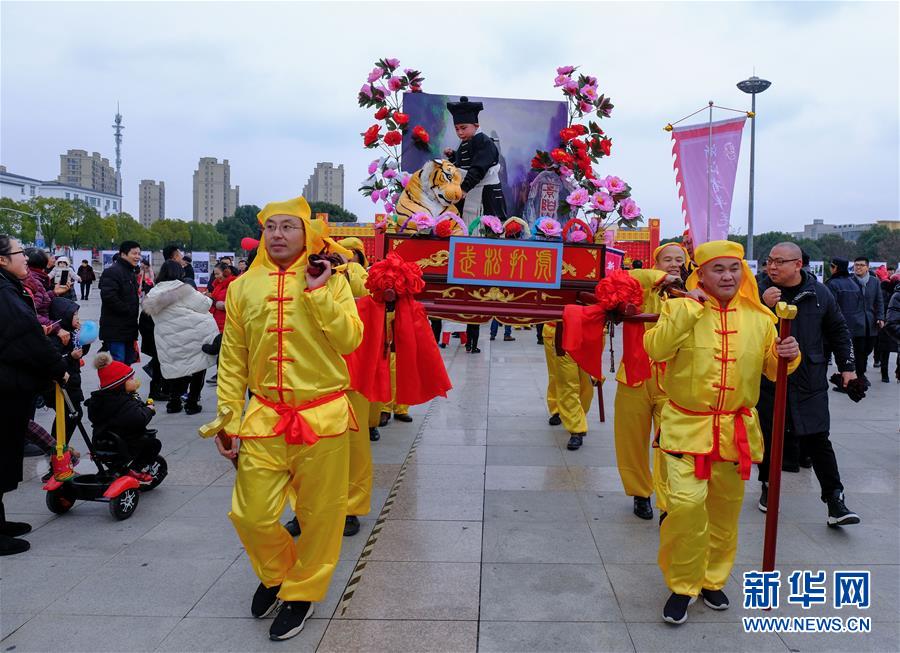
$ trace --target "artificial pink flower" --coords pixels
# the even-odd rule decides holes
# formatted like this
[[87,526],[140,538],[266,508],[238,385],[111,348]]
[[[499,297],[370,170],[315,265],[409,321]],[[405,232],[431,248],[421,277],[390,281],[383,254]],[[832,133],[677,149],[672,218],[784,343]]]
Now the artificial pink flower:
[[368,84],[363,84],[359,92],[361,94],[366,96],[370,98],[372,97],[372,87]]
[[586,83],[587,85],[596,87],[597,85],[597,80],[595,77],[591,76],[586,76]]
[[393,58],[384,59],[385,61],[391,71],[395,70],[399,66],[400,62],[399,59]]
[[383,173],[383,177],[387,179],[391,179],[395,178],[397,175],[397,171],[391,168],[387,168]]
[[412,215],[411,220],[416,226],[418,231],[422,231],[433,228],[435,224],[435,219],[430,214],[423,212],[417,212]]
[[388,213],[390,213],[394,210],[394,206],[393,204],[389,202],[385,202],[384,206],[384,210]]
[[399,193],[395,193],[391,196],[390,201],[395,204],[398,202],[400,195]]
[[619,213],[621,217],[627,220],[632,220],[641,216],[641,211],[637,204],[630,198],[626,198],[619,203]]
[[557,75],[570,75],[575,70],[575,66],[563,66],[557,68]]
[[379,167],[381,163],[381,159],[375,159],[369,164],[368,168],[368,172],[370,175],[375,174]]
[[481,223],[486,232],[488,229],[497,235],[503,232],[503,225],[498,217],[491,215],[483,215],[481,218]]
[[537,229],[547,237],[556,237],[561,233],[562,228],[558,221],[550,217],[545,216],[539,219],[537,225]]
[[574,230],[574,229],[569,231],[568,236],[568,240],[571,242],[579,242],[583,241],[587,239],[587,235],[582,229]]
[[615,202],[611,196],[607,193],[598,191],[593,194],[591,198],[591,206],[594,210],[608,213],[615,209]]
[[401,177],[400,180],[401,186],[405,189],[411,177],[410,173],[406,172],[404,172]]
[[576,93],[578,90],[578,86],[576,82],[572,80],[570,80],[563,85],[562,89],[565,93],[572,94]]
[[587,98],[592,101],[596,101],[598,97],[597,89],[596,86],[584,85],[580,90],[581,94]]
[[579,108],[582,113],[590,113],[593,109],[593,105],[586,101],[581,101],[579,104]]
[[605,181],[602,179],[590,178],[589,180],[592,185],[596,188],[605,188]]
[[392,76],[388,81],[388,87],[390,90],[395,92],[401,89],[403,85],[402,79],[396,76]]
[[380,85],[373,85],[373,91],[381,94],[382,97],[386,97],[389,93],[388,91],[383,84],[378,84]]
[[624,181],[617,177],[613,176],[607,176],[604,180],[604,187],[607,188],[610,194],[615,195],[626,191],[627,185]]
[[387,226],[387,218],[385,217],[384,219],[375,222],[375,228],[379,230],[385,230]]
[[383,69],[379,67],[375,67],[368,75],[367,80],[370,83],[374,82],[381,78],[383,73],[384,73]]
[[562,164],[559,169],[559,175],[565,178],[573,176],[573,170]]
[[560,74],[555,78],[554,83],[554,87],[561,87],[572,81],[567,75]]
[[570,206],[583,206],[590,198],[587,190],[583,188],[578,188],[567,196],[566,201]]

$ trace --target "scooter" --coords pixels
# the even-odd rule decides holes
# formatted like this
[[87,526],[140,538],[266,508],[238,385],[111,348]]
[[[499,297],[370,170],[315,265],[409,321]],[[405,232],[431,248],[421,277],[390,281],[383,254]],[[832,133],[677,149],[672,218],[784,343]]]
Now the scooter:
[[[97,473],[78,475],[73,474],[51,475],[42,488],[46,491],[46,504],[49,510],[56,514],[64,514],[72,508],[77,500],[107,502],[110,513],[116,520],[127,520],[137,508],[141,492],[150,491],[159,485],[167,475],[167,464],[164,458],[158,455],[155,460],[141,471],[153,477],[149,483],[142,483],[128,474],[128,464],[132,461],[126,442],[116,434],[108,431],[99,434],[93,442],[83,425],[80,418],[75,424],[82,435],[92,460],[97,468]],[[65,389],[59,388],[71,418],[78,415]],[[154,437],[157,430],[147,429],[146,434]],[[57,410],[57,425],[62,421]]]

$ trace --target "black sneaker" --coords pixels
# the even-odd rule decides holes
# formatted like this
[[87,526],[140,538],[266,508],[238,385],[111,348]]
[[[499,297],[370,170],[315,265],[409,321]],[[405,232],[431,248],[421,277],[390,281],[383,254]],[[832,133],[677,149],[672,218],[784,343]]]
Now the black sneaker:
[[672,593],[664,606],[663,615],[663,620],[669,623],[678,625],[684,623],[687,619],[687,611],[689,606],[695,602],[696,597]]
[[260,583],[253,597],[251,608],[251,613],[253,617],[261,619],[270,615],[277,607],[281,602],[277,595],[281,588],[280,584],[276,586],[269,588]]
[[182,412],[183,406],[181,400],[170,399],[166,407],[166,412],[169,414],[179,413]]
[[408,423],[412,422],[413,418],[407,414],[399,414],[395,413],[393,416],[393,419],[401,422]]
[[637,496],[633,498],[634,500],[633,513],[638,517],[645,520],[651,520],[653,517],[653,511],[649,497],[637,497]]
[[703,588],[700,594],[706,606],[714,610],[720,611],[728,609],[730,605],[728,598],[722,590],[711,590]]
[[765,513],[767,512],[768,490],[768,482],[762,482],[761,486],[761,490],[760,497],[758,501],[758,508],[761,512]]
[[845,506],[843,492],[837,492],[834,497],[827,499],[828,513],[827,525],[831,527],[837,527],[861,523],[858,515]]
[[16,538],[31,532],[32,528],[30,524],[22,522],[6,521],[0,523],[0,535]]
[[314,613],[314,605],[306,601],[286,601],[273,622],[270,628],[269,635],[271,640],[278,641],[289,639],[299,634],[303,629],[306,622]]
[[343,533],[344,537],[348,537],[356,535],[360,530],[360,522],[357,516],[348,515],[345,520],[345,525]]
[[377,427],[370,427],[369,430],[369,435],[370,441],[375,442],[379,441],[381,437],[380,433]]
[[572,434],[567,444],[567,449],[571,451],[578,450],[582,446],[583,442],[584,433],[579,433],[577,434]]
[[554,426],[560,425],[562,422],[561,418],[559,414],[560,413],[554,413],[549,419],[548,421],[549,425]]
[[184,405],[184,412],[189,415],[193,415],[202,412],[202,406],[197,403],[190,403],[190,402]]
[[474,354],[481,353],[481,350],[477,347],[472,347],[468,352]]
[[298,520],[295,515],[293,518],[284,524],[284,527],[292,537],[299,537],[301,533],[301,528],[299,524]]
[[0,535],[0,556],[14,555],[28,551],[30,548],[30,544],[28,541],[4,535]]
[[801,456],[799,463],[799,466],[803,468],[808,469],[812,468],[813,462],[810,456]]

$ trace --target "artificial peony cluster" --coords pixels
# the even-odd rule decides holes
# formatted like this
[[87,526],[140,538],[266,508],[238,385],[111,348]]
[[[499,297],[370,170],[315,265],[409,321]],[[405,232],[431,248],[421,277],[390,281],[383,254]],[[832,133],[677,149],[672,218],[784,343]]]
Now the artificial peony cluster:
[[601,159],[611,155],[612,140],[595,121],[589,119],[585,125],[575,121],[593,113],[599,118],[609,117],[613,106],[607,97],[599,93],[596,77],[576,73],[577,66],[558,67],[554,85],[561,89],[567,101],[568,125],[559,132],[559,146],[549,151],[537,151],[531,162],[532,170],[556,172],[570,191],[559,207],[559,214],[585,218],[598,233],[615,222],[620,226],[631,224],[642,218],[640,209],[631,197],[631,187],[616,176],[599,178],[595,167]]
[[402,92],[421,92],[424,78],[419,71],[409,68],[399,71],[400,63],[397,58],[384,58],[378,60],[358,93],[358,103],[361,108],[376,108],[373,117],[377,122],[361,134],[364,146],[368,149],[380,148],[385,155],[369,165],[369,177],[363,181],[359,191],[374,202],[383,201],[385,213],[392,213],[408,178],[407,173],[398,173],[400,148],[407,130],[411,130],[411,141],[414,146],[430,152],[428,132],[420,125],[410,126],[410,117],[402,111]]

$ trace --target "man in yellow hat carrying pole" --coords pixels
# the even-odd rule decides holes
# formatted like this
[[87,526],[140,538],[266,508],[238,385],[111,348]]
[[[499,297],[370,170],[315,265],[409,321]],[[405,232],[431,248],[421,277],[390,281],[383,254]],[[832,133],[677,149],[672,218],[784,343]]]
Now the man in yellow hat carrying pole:
[[777,336],[774,315],[760,303],[756,283],[739,244],[728,241],[712,241],[695,248],[697,268],[687,280],[688,297],[664,301],[658,323],[644,334],[644,346],[651,360],[667,364],[663,383],[669,399],[662,410],[659,443],[666,469],[667,518],[661,523],[658,562],[671,593],[663,611],[663,620],[677,625],[686,621],[688,606],[700,595],[708,607],[722,611],[730,606],[723,589],[731,572],[737,547],[738,527],[745,481],[749,478],[752,463],[762,461],[763,445],[756,409],[761,375],[774,380],[779,356],[788,360],[790,373],[800,364],[799,346],[793,337],[780,341]]
[[[626,495],[634,498],[633,512],[639,518],[648,520],[654,518],[649,495],[655,491],[657,507],[663,515],[667,509],[665,504],[663,467],[658,449],[650,446],[651,424],[659,430],[661,410],[667,399],[663,386],[665,364],[649,361],[642,341],[638,338],[626,338],[623,347],[623,356],[616,375],[617,386],[614,409],[614,437],[618,470]],[[641,283],[643,291],[642,312],[659,314],[662,304],[660,290],[666,284],[680,282],[682,268],[688,259],[686,251],[677,243],[658,246],[653,255],[654,265],[652,269],[631,270],[628,274]],[[655,324],[630,322],[623,325],[627,337],[629,329],[639,330],[640,335]],[[649,452],[652,447],[654,451],[653,471],[651,475]]]
[[[231,285],[226,300],[227,314],[219,363],[218,407],[225,422],[216,441],[221,455],[238,460],[230,517],[261,582],[252,600],[251,614],[259,619],[272,613],[281,600],[284,605],[270,628],[270,639],[281,640],[297,635],[313,612],[313,603],[324,599],[339,556],[347,506],[348,470],[348,431],[355,422],[346,393],[350,377],[342,355],[355,351],[362,339],[362,326],[347,279],[332,271],[330,262],[310,263],[309,256],[328,250],[347,252],[327,238],[327,225],[312,225],[308,203],[300,196],[290,201],[267,204],[257,217],[264,230],[258,254],[250,268]],[[289,494],[297,494],[296,512],[303,532],[297,544],[278,521]],[[252,396],[245,410],[247,390]]]

